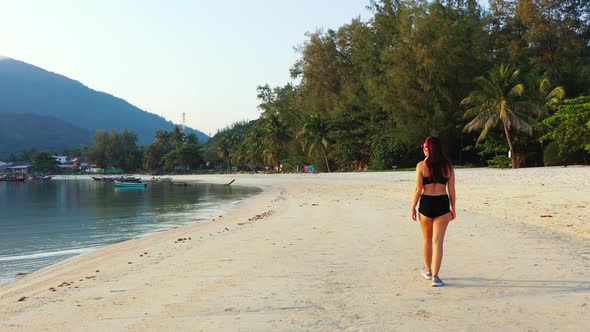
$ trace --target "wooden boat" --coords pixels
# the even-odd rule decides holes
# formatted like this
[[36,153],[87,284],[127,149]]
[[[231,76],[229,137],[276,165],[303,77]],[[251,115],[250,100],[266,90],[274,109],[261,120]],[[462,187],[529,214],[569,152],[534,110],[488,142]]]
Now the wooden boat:
[[171,182],[172,178],[170,177],[152,177],[151,180],[153,182]]
[[143,188],[147,187],[147,183],[141,182],[130,182],[118,181],[114,181],[116,187],[129,188]]
[[35,175],[31,177],[31,180],[51,180],[52,176],[47,175],[43,175],[39,174],[40,175]]
[[116,180],[120,180],[122,178],[120,177],[102,176],[91,176],[91,178],[97,181],[110,182],[112,182]]
[[141,178],[137,177],[129,176],[121,176],[120,178],[116,179],[117,181],[124,182],[132,182],[137,183],[141,182]]
[[21,182],[26,180],[26,177],[24,176],[13,176],[3,175],[5,176],[0,176],[0,181],[15,182]]
[[140,182],[142,178],[137,177],[127,176],[120,176],[116,177],[108,176],[91,176],[92,179],[98,181],[111,182],[115,181],[124,182]]

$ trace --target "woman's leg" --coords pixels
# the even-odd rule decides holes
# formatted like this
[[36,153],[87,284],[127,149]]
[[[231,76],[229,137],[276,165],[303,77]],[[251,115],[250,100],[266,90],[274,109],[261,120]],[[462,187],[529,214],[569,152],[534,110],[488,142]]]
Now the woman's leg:
[[433,229],[432,238],[433,253],[432,256],[432,272],[433,276],[438,276],[440,269],[442,261],[443,253],[443,245],[445,233],[449,222],[450,222],[450,213],[436,218],[435,217],[432,223],[432,231]]
[[419,215],[420,220],[420,224],[422,232],[423,238],[423,252],[425,267],[427,271],[431,270],[432,255],[433,251],[432,245],[433,241],[433,219],[427,217],[422,214]]

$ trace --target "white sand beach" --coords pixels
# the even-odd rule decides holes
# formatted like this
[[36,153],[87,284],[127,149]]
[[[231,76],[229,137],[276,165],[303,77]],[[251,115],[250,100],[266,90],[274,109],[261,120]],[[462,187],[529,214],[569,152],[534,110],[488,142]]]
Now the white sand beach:
[[52,266],[0,287],[0,331],[11,331],[399,331],[433,330],[502,331],[581,331],[587,329],[590,311],[590,167],[508,169],[457,169],[457,219],[450,224],[445,243],[445,256],[440,276],[446,282],[446,287],[434,288],[418,274],[422,264],[420,228],[410,217],[410,202],[414,185],[414,172],[260,175],[176,176],[173,181],[200,181],[224,184],[236,178],[234,185],[258,186],[264,189],[263,193],[242,203],[213,220],[183,227],[112,245]]

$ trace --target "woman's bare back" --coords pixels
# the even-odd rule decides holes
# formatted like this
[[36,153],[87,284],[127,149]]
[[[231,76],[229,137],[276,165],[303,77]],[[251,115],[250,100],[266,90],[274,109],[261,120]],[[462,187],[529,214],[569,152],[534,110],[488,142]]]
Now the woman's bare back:
[[[432,183],[423,185],[423,195],[435,196],[448,194],[447,189],[447,184],[437,183]],[[430,173],[425,161],[421,161],[419,164],[420,171],[423,178],[429,178],[431,174]],[[455,177],[452,171],[451,172],[443,172],[443,176],[448,180],[451,180],[451,177]],[[446,173],[451,173],[447,175]]]

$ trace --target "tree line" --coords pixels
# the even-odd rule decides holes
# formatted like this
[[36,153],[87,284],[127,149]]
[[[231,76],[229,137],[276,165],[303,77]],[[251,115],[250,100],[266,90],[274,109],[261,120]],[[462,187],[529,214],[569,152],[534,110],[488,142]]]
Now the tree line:
[[344,170],[387,169],[414,165],[422,157],[419,147],[425,136],[434,135],[442,139],[452,160],[459,164],[509,166],[540,166],[551,160],[557,163],[586,162],[590,148],[590,105],[586,96],[590,95],[590,0],[489,0],[489,7],[483,8],[474,0],[375,0],[367,3],[373,15],[366,22],[357,18],[335,30],[320,30],[307,34],[305,42],[298,49],[300,57],[289,70],[295,83],[273,87],[262,85],[257,88],[261,117],[254,121],[237,123],[217,133],[208,144],[208,151],[215,151],[219,162],[227,169],[238,167],[248,170],[267,168],[285,171],[297,171],[306,163],[325,171]]
[[102,130],[97,130],[94,136],[94,146],[88,147],[86,155],[91,162],[98,167],[103,168],[109,167],[122,169],[128,171],[156,173],[169,172],[188,171],[200,167],[203,162],[203,153],[196,134],[185,134],[177,125],[172,131],[160,130],[155,133],[154,141],[150,144],[141,147],[137,146],[137,135],[125,128],[120,134],[114,130],[110,133]]
[[32,165],[34,171],[43,172],[57,172],[59,164],[53,156],[58,154],[73,157],[81,157],[97,168],[119,168],[127,172],[142,172],[155,173],[192,171],[203,167],[203,149],[195,133],[185,134],[177,125],[172,131],[160,130],[155,133],[154,142],[145,146],[137,146],[138,135],[124,128],[121,132],[115,131],[97,130],[94,135],[94,145],[73,149],[66,149],[58,153],[54,152],[39,151],[35,149],[25,150],[18,154],[10,154],[8,161],[29,161]]

